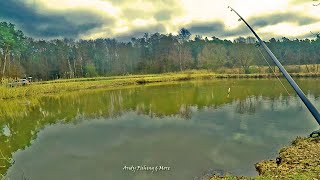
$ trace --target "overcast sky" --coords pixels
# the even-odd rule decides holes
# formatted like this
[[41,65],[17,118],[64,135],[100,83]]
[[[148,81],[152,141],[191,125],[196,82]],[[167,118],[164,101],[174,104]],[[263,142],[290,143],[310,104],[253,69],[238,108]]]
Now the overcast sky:
[[117,38],[121,40],[127,40],[133,37],[137,37],[142,36],[145,32],[152,33],[158,32],[163,33],[171,33],[175,34],[180,28],[185,27],[190,30],[193,35],[197,34],[209,37],[215,36],[224,39],[232,39],[235,37],[252,35],[243,23],[238,21],[236,15],[226,8],[229,5],[238,11],[258,33],[264,40],[268,40],[272,37],[280,38],[284,36],[290,38],[305,38],[312,37],[311,31],[316,32],[320,32],[320,6],[313,6],[313,0],[202,0],[1,0],[0,5],[0,21],[9,21],[16,24],[17,28],[23,30],[26,35],[36,38],[42,38],[46,39],[59,38],[91,39],[100,38]]

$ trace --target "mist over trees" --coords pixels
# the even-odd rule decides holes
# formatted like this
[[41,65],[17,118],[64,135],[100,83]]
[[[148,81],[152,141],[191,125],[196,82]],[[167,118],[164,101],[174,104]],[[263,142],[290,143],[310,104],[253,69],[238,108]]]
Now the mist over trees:
[[[213,36],[210,40],[197,35],[193,39],[191,34],[187,29],[183,28],[178,32],[178,35],[154,33],[155,34],[146,34],[142,37],[133,37],[130,42],[119,42],[114,39],[79,40],[67,39],[45,40],[36,40],[25,36],[22,31],[16,30],[14,25],[10,23],[0,22],[0,78],[19,78],[27,76],[31,76],[37,79],[47,80],[61,78],[89,77],[98,76],[155,73],[160,73],[182,71],[192,69],[207,69],[218,72],[222,68],[241,68],[244,73],[251,73],[250,66],[255,65],[266,65],[256,46],[256,40],[252,37],[239,37],[233,41],[223,40]],[[283,37],[280,41],[273,38],[266,43],[278,58],[285,65],[303,65],[316,64],[320,64],[320,36],[313,40],[306,39],[300,40],[297,39],[293,40]]]

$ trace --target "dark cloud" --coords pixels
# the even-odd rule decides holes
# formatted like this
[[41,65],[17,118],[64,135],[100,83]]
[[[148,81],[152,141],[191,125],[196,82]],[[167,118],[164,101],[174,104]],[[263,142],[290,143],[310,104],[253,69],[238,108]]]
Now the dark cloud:
[[226,26],[224,33],[222,33],[222,37],[238,36],[246,36],[251,35],[251,33],[249,29],[244,25],[241,25],[239,26],[235,29],[228,29]]
[[102,26],[108,23],[113,23],[113,19],[106,19],[93,12],[82,10],[77,11],[75,10],[66,12],[66,11],[39,13],[36,6],[32,7],[27,5],[21,1],[17,0],[8,0],[0,2],[0,20],[5,21],[9,21],[16,24],[18,28],[22,30],[29,36],[40,38],[53,38],[60,37],[77,38],[81,34]]
[[160,24],[149,27],[146,27],[142,28],[134,29],[127,33],[119,35],[120,36],[115,37],[117,40],[126,42],[130,41],[132,37],[141,37],[146,33],[153,34],[158,32],[160,33],[164,33],[165,31],[165,27],[162,25]]
[[158,12],[154,15],[154,16],[157,21],[161,21],[170,20],[172,15],[172,11],[167,10],[163,10]]
[[221,22],[203,22],[199,23],[194,23],[187,26],[187,29],[194,35],[200,35],[208,37],[213,37],[213,36],[221,38],[224,38],[232,36],[242,36],[246,35],[250,33],[248,29],[244,26],[239,26],[238,28],[234,29],[227,27]]
[[202,23],[196,23],[189,25],[190,26],[186,28],[192,33],[195,34],[204,34],[215,33],[219,32],[224,31],[224,25],[222,23],[218,22],[204,22]]
[[248,20],[248,22],[252,24],[253,27],[261,27],[271,25],[275,25],[284,22],[291,22],[296,23],[299,25],[304,25],[311,24],[319,21],[318,20],[318,19],[297,14],[298,13],[279,13],[270,15],[263,16],[253,17]]

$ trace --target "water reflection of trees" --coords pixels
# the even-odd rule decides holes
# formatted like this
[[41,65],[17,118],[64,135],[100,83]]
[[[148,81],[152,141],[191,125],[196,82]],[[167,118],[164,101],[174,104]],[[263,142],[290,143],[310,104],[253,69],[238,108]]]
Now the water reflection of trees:
[[[239,100],[239,99],[233,102],[236,104],[236,110],[235,108],[236,113],[243,114],[254,114],[259,107],[262,106],[270,106],[268,107],[261,107],[264,108],[269,108],[273,111],[278,111],[283,109],[287,109],[290,106],[294,106],[298,107],[299,110],[302,110],[304,106],[303,105],[301,101],[295,96],[286,96],[280,95],[276,97],[273,97],[253,96],[243,99],[245,100]],[[267,100],[267,104],[262,105],[262,102],[266,102]]]
[[192,115],[192,107],[190,105],[182,104],[180,107],[179,112],[179,116],[186,119],[190,119]]
[[[139,115],[147,115],[152,118],[155,117],[161,117],[165,114],[157,113],[157,111],[153,109],[152,104],[146,105],[144,103],[140,103],[136,105],[135,112]],[[192,106],[190,105],[182,104],[179,109],[177,113],[173,115],[178,115],[180,117],[186,119],[190,119],[192,115]]]
[[257,101],[257,97],[250,97],[244,100],[241,100],[237,101],[236,106],[236,112],[242,114],[254,114],[256,111]]

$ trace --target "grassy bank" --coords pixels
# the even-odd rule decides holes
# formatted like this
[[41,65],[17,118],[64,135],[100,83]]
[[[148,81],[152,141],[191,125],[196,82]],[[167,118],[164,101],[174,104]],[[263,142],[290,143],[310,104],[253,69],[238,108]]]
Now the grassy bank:
[[[210,79],[229,78],[271,78],[275,76],[272,74],[218,74],[208,71],[187,71],[185,72],[173,73],[159,74],[137,75],[118,76],[106,77],[87,78],[67,79],[54,80],[52,81],[35,82],[30,85],[21,87],[16,87],[10,88],[5,84],[0,87],[0,99],[7,99],[23,97],[45,95],[55,93],[60,93],[76,91],[90,89],[96,89],[100,88],[111,89],[127,86],[133,86],[159,82],[170,82],[177,81],[198,80]],[[294,77],[320,77],[320,73],[292,73],[291,75]]]
[[266,160],[255,164],[256,169],[259,173],[259,176],[251,178],[245,177],[238,177],[229,175],[223,176],[214,176],[209,180],[222,179],[235,180],[239,179],[243,180],[248,179],[263,180],[289,179],[306,180],[304,179],[320,180],[320,136],[317,137],[309,138],[304,138],[298,137],[294,140],[290,146],[282,148],[279,152],[279,157],[280,161],[272,160]]

